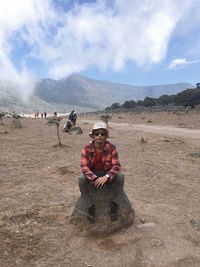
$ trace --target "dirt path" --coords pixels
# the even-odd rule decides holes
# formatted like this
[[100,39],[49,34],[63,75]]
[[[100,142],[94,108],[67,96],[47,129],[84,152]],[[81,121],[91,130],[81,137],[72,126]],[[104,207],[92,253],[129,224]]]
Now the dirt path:
[[[137,130],[150,133],[155,133],[163,135],[177,136],[185,138],[200,139],[200,130],[183,128],[178,127],[166,126],[154,125],[140,124],[122,123],[110,122],[109,125],[112,129],[121,130],[125,129],[128,130]],[[88,123],[92,124],[96,121],[92,120],[82,120],[83,123]]]

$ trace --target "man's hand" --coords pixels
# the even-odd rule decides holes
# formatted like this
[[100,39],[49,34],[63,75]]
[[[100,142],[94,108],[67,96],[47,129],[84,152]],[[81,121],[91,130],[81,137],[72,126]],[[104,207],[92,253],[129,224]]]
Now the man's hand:
[[107,182],[108,178],[109,177],[104,176],[103,177],[99,177],[98,180],[97,178],[94,184],[97,188],[100,188]]

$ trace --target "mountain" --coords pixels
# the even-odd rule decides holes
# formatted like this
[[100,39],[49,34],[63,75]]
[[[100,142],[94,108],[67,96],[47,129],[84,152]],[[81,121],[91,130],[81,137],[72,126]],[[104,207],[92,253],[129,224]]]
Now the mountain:
[[0,110],[15,111],[19,113],[24,113],[37,111],[41,112],[45,110],[48,112],[56,111],[65,113],[73,109],[80,111],[88,111],[104,109],[106,107],[114,103],[123,103],[127,100],[142,100],[147,96],[156,98],[164,94],[170,95],[175,94],[189,88],[193,88],[194,86],[188,83],[182,83],[161,85],[149,86],[136,86],[96,80],[78,74],[74,74],[64,79],[58,80],[49,79],[49,78],[37,81],[34,92],[30,98],[29,103],[24,103],[20,95],[8,82],[6,86],[2,81],[0,84]]

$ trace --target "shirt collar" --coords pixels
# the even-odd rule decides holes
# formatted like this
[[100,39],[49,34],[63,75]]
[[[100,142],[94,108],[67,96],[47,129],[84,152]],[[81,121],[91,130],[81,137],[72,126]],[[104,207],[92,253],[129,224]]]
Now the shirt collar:
[[[95,152],[95,148],[94,141],[91,141],[91,146],[92,144],[91,148],[91,152]],[[103,151],[106,152],[107,152],[107,146],[106,148],[107,141],[107,139],[104,143],[103,147]]]

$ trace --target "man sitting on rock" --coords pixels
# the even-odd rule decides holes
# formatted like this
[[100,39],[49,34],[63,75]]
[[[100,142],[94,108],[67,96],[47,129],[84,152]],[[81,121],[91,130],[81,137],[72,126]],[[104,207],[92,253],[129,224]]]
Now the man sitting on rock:
[[111,221],[117,220],[118,216],[118,196],[121,191],[123,191],[124,179],[124,175],[120,171],[121,167],[118,156],[118,153],[115,146],[107,140],[109,134],[106,123],[102,122],[98,122],[94,124],[92,131],[89,134],[93,141],[83,147],[81,157],[81,169],[82,173],[79,179],[79,183],[80,191],[85,202],[87,206],[88,212],[87,219],[94,224],[95,220],[96,207],[92,201],[92,196],[91,192],[93,191],[94,187],[98,190],[103,187],[106,186],[112,187],[113,191],[113,198],[110,204],[110,217]]

